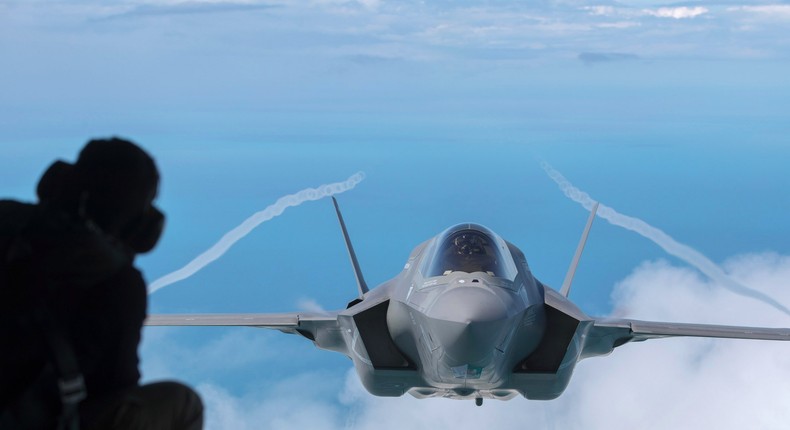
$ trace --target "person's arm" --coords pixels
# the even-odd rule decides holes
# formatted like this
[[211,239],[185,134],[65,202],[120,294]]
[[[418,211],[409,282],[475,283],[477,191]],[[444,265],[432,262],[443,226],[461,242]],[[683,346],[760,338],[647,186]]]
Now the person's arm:
[[140,379],[138,348],[140,342],[142,326],[146,316],[147,296],[144,281],[139,271],[129,266],[104,282],[89,289],[85,294],[79,307],[82,315],[76,315],[72,333],[90,397],[99,396],[136,385]]

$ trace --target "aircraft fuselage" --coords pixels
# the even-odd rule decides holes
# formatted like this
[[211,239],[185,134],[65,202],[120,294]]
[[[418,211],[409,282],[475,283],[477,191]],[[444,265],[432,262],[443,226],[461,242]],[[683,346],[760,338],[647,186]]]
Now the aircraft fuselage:
[[534,278],[521,251],[486,228],[475,224],[461,224],[416,247],[399,275],[367,293],[362,301],[355,303],[339,316],[346,352],[351,358],[366,389],[377,396],[399,396],[408,392],[416,397],[444,397],[462,399],[488,398],[508,399],[520,394],[530,399],[554,399],[565,389],[579,353],[566,357],[579,326],[574,325],[562,334],[559,347],[548,345],[547,332],[546,288]]

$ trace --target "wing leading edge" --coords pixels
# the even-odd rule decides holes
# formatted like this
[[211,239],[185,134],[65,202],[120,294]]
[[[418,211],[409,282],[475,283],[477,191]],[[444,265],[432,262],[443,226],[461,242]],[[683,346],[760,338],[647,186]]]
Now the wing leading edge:
[[600,320],[594,322],[594,327],[608,328],[612,327],[629,330],[632,340],[639,341],[656,338],[685,336],[683,337],[700,337],[746,339],[790,341],[790,328],[773,328],[715,325],[701,324],[656,322],[633,320]]
[[586,335],[584,352],[583,356],[592,356],[610,353],[612,349],[632,341],[642,341],[650,339],[673,337],[694,337],[744,339],[790,341],[790,328],[773,328],[680,323],[658,322],[623,319],[602,319],[595,320]]
[[148,326],[226,326],[264,328],[278,330],[285,333],[300,335],[314,342],[317,347],[347,354],[347,349],[338,320],[338,312],[305,313],[249,314],[159,314],[149,315],[144,324]]
[[[284,313],[282,314],[157,314],[148,316],[145,322],[146,326],[243,326],[280,329],[289,327],[294,328],[298,327],[301,319],[301,315],[296,313]],[[337,320],[333,316],[332,320]]]

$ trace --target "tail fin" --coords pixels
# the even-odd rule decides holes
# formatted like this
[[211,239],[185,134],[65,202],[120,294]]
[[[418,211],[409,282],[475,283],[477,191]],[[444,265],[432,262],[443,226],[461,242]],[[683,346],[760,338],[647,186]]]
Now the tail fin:
[[598,208],[598,202],[595,202],[592,208],[581,238],[570,266],[560,290],[560,294],[566,297],[569,295],[571,284],[575,274],[578,265],[594,219]]
[[369,291],[363,276],[355,253],[352,245],[341,213],[336,199],[333,195],[332,199],[337,215],[344,237],[349,256],[351,260],[358,286],[359,292],[359,299],[361,300],[364,294]]

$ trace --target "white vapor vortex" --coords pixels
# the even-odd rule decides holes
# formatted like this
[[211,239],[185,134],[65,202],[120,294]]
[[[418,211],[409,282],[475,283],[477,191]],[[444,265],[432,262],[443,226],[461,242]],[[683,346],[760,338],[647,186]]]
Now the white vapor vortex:
[[156,280],[148,285],[148,295],[166,286],[190,277],[205,266],[219,258],[237,242],[248,234],[259,225],[283,213],[285,209],[299,205],[307,201],[312,201],[351,190],[366,177],[362,171],[350,176],[346,181],[321,185],[316,188],[306,188],[294,194],[289,194],[278,199],[275,203],[252,215],[238,226],[227,233],[213,246],[195,258],[183,267]]
[[[648,224],[640,219],[618,213],[612,208],[599,203],[597,215],[614,225],[633,231],[654,242],[668,253],[683,260],[727,289],[737,294],[752,298],[767,304],[790,316],[790,310],[773,298],[763,292],[755,290],[739,283],[726,274],[722,269],[704,255],[687,245],[678,242],[663,231]],[[552,180],[554,180],[566,196],[572,200],[582,205],[585,209],[590,210],[595,202],[589,195],[574,186],[559,172],[545,162],[541,162],[541,166]]]

